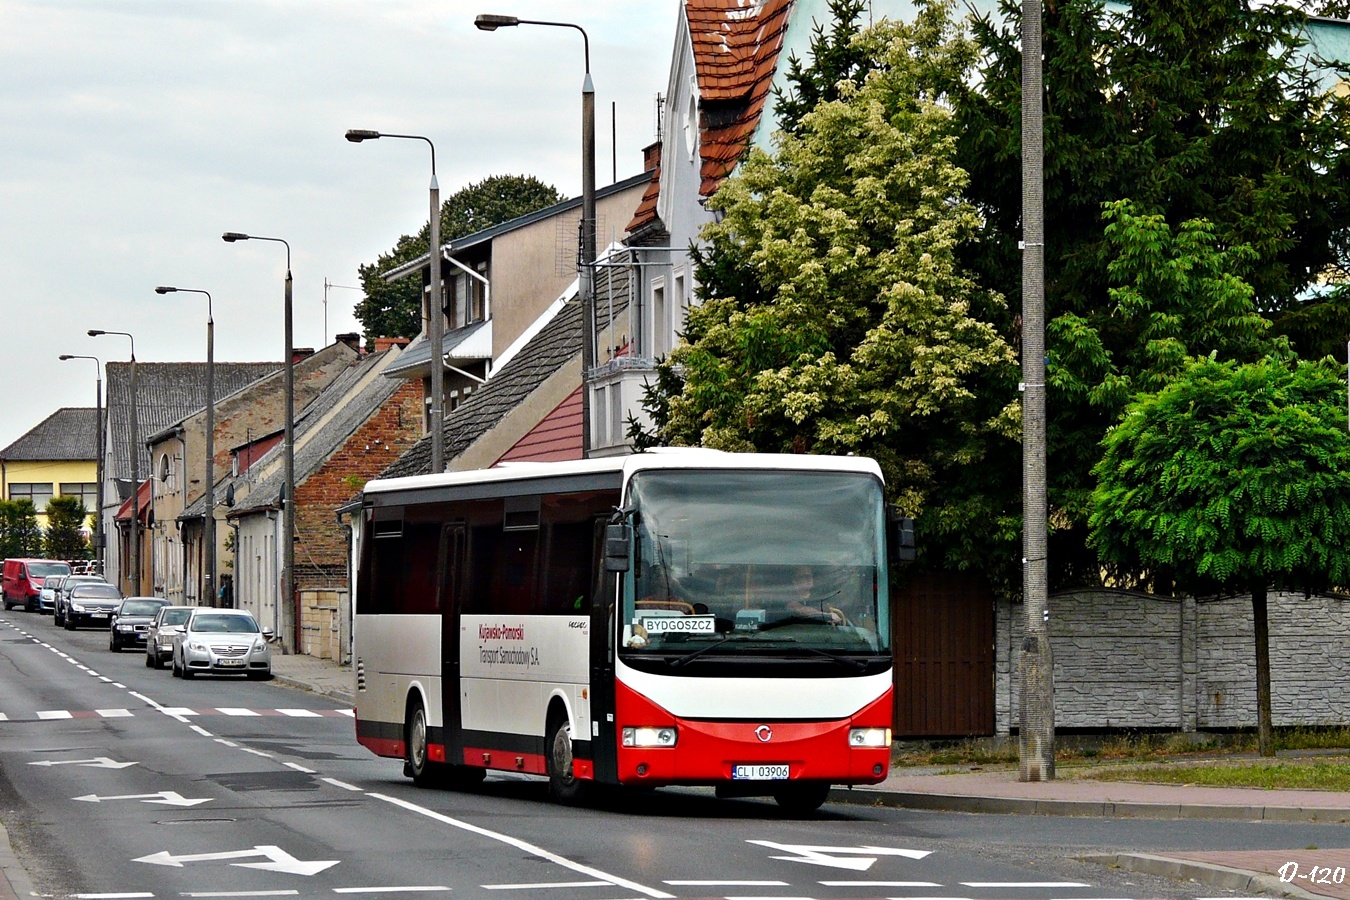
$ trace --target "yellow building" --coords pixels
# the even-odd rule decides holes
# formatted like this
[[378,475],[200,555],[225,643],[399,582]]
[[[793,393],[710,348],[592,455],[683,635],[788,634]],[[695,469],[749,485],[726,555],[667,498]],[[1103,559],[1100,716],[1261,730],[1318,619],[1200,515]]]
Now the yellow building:
[[62,408],[0,452],[0,491],[5,499],[31,499],[38,513],[38,523],[44,530],[47,526],[46,505],[56,496],[74,496],[80,498],[90,515],[86,526],[92,529],[97,508],[97,425],[98,411],[94,408]]

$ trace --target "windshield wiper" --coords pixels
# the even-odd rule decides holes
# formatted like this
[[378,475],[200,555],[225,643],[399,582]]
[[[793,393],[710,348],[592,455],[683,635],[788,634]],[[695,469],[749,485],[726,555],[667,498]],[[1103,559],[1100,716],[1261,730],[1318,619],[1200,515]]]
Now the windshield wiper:
[[865,661],[835,653],[816,647],[806,645],[799,648],[830,659],[841,664],[849,666],[859,671],[863,671],[868,667]]
[[676,667],[698,657],[712,649],[734,639],[744,641],[748,639],[745,635],[727,634],[718,639],[685,655],[670,661],[669,666]]

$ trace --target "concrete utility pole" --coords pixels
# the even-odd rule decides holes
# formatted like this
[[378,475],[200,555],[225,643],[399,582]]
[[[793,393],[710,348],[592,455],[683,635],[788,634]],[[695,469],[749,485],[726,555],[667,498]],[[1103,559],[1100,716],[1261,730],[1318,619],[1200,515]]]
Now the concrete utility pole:
[[1023,385],[1024,595],[1025,629],[1020,658],[1019,778],[1023,781],[1045,781],[1054,779],[1054,725],[1053,660],[1049,638],[1047,530],[1044,254],[1042,17],[1040,0],[1022,0],[1022,56],[1023,264],[1022,366]]

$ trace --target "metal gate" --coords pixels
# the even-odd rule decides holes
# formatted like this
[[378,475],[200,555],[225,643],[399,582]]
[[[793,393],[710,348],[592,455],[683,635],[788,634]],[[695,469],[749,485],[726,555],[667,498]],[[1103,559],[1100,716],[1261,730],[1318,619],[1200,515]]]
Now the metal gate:
[[994,734],[994,599],[991,590],[980,581],[966,576],[942,573],[916,576],[893,592],[892,630],[895,653],[894,733],[897,738],[982,736]]

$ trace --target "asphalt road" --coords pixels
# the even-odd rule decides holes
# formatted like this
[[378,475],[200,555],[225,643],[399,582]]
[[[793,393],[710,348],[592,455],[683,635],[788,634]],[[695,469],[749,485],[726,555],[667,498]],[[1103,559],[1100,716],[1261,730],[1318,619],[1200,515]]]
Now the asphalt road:
[[719,801],[705,790],[669,790],[608,796],[589,809],[568,809],[548,804],[538,778],[492,778],[471,792],[416,789],[395,761],[376,759],[355,743],[351,713],[324,697],[271,684],[202,676],[187,682],[145,667],[141,652],[109,653],[104,631],[59,631],[47,617],[15,611],[0,616],[0,814],[30,884],[15,886],[45,897],[398,896],[517,900],[623,900],[627,898],[994,898],[1022,900],[1223,896],[1214,889],[1116,870],[1077,859],[1081,854],[1118,851],[1232,850],[1350,846],[1350,827],[1333,825],[1053,818],[935,813],[832,804],[810,819],[789,819],[769,800]]

